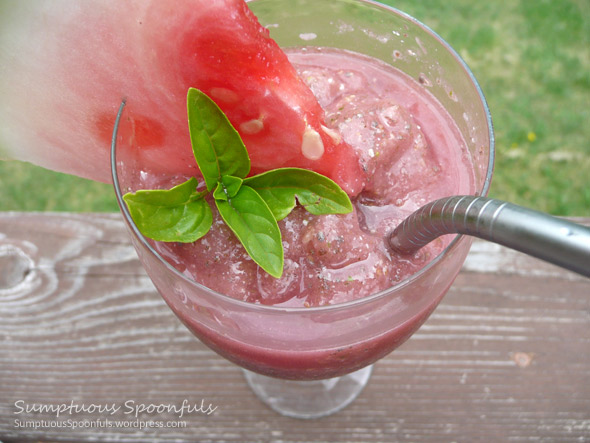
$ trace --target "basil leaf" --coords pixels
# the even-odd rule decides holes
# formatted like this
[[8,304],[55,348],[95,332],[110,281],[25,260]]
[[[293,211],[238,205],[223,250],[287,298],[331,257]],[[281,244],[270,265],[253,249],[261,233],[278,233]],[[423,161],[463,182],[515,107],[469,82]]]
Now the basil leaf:
[[281,220],[289,214],[296,204],[295,199],[311,213],[316,215],[329,214],[340,214],[352,212],[352,204],[347,194],[332,180],[320,174],[309,170],[296,168],[281,168],[262,173],[244,180],[244,184],[253,188],[265,201],[277,220]]
[[226,200],[235,196],[239,190],[243,182],[241,178],[230,176],[222,176],[221,180],[218,184],[213,194],[215,199]]
[[142,234],[157,241],[190,243],[197,240],[208,232],[212,224],[212,214],[211,209],[203,197],[203,193],[199,193],[195,190],[199,182],[193,177],[187,181],[168,190],[140,190],[134,193],[128,193],[123,196],[133,220]]
[[225,115],[209,97],[195,88],[189,88],[187,96],[187,106],[190,136],[193,152],[198,166],[204,178],[208,191],[213,190],[224,175],[229,175],[241,178],[246,177],[250,170],[250,160],[246,149],[238,133],[233,127]]
[[159,241],[178,242],[194,242],[208,232],[212,224],[212,212],[204,196],[212,191],[214,200],[222,218],[238,238],[252,259],[268,273],[278,279],[283,274],[284,256],[281,234],[277,221],[288,215],[294,207],[297,201],[313,214],[347,213],[353,210],[349,197],[337,184],[328,178],[312,171],[296,168],[281,168],[246,178],[250,171],[250,159],[240,136],[214,101],[197,89],[189,88],[187,95],[187,107],[190,137],[195,159],[204,179],[208,191],[196,192],[198,182],[195,177],[169,190],[144,190],[126,194],[124,198],[134,221],[140,231],[146,236]]
[[278,278],[282,275],[284,259],[281,233],[273,214],[264,201],[255,190],[247,186],[242,185],[235,196],[227,200],[215,200],[219,212],[225,222],[235,234],[251,257],[261,268],[274,277]]

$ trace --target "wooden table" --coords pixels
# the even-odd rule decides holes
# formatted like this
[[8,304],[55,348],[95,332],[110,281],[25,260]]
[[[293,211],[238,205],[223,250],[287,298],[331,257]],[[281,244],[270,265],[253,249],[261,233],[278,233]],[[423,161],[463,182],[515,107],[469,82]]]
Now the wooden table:
[[[261,403],[248,389],[238,369],[203,346],[185,329],[160,298],[138,262],[118,214],[0,213],[0,441],[284,441],[448,441],[546,441],[573,442],[590,441],[590,280],[492,244],[476,241],[460,275],[439,308],[412,339],[377,364],[368,386],[353,404],[331,417],[305,421],[278,416]],[[179,410],[184,403],[201,410],[183,414],[151,410],[157,405],[174,405]],[[68,408],[58,418],[55,411],[26,412],[39,405]],[[139,420],[168,427],[138,429]],[[136,420],[132,409],[148,407]],[[116,414],[96,409],[118,406]],[[57,422],[79,426],[58,429]],[[117,427],[116,420],[125,420],[126,427]],[[90,410],[75,412],[84,405]]]

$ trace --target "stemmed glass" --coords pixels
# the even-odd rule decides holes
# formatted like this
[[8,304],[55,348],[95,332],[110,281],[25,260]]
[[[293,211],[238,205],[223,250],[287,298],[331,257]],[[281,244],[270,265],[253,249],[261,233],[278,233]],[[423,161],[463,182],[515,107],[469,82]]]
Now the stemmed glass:
[[[145,173],[139,160],[121,146],[134,137],[121,138],[121,133],[132,134],[133,130],[122,103],[113,134],[111,160],[114,188],[131,240],[146,271],[161,295],[180,320],[206,345],[222,356],[242,367],[248,384],[262,401],[281,414],[301,418],[315,418],[333,413],[351,402],[368,382],[373,364],[399,346],[417,330],[437,306],[457,275],[472,243],[468,237],[456,236],[443,252],[418,272],[385,291],[351,302],[329,306],[305,308],[287,308],[247,303],[216,292],[194,281],[173,267],[136,228],[121,195],[142,188]],[[347,49],[377,58],[401,70],[419,82],[444,105],[453,118],[467,143],[475,169],[476,195],[486,195],[492,175],[494,147],[490,115],[482,93],[472,73],[450,46],[426,26],[400,11],[368,0],[257,0],[248,3],[262,24],[270,28],[272,37],[282,46],[320,46]]]

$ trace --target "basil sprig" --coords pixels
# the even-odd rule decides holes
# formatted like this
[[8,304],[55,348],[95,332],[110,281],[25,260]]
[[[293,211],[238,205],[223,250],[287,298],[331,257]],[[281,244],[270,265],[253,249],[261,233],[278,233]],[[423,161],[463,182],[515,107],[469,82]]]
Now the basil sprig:
[[194,156],[205,182],[206,190],[197,191],[198,181],[194,177],[168,190],[141,190],[123,195],[135,223],[142,234],[155,240],[167,242],[194,242],[206,234],[212,226],[212,211],[204,197],[211,192],[216,206],[222,218],[239,240],[247,252],[257,264],[273,277],[280,278],[283,272],[284,256],[281,234],[277,222],[287,216],[295,206],[297,201],[312,214],[344,214],[352,211],[352,204],[347,194],[331,179],[312,171],[296,168],[279,168],[249,178],[250,160],[246,148],[238,133],[218,106],[205,93],[190,87],[187,96],[187,105],[190,137]]

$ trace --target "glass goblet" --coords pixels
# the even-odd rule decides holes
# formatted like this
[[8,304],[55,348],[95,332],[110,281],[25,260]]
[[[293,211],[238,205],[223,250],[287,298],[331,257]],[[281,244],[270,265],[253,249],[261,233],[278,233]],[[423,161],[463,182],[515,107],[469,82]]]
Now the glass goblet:
[[[305,308],[290,308],[247,303],[216,292],[192,280],[171,264],[173,258],[164,258],[154,242],[144,237],[135,226],[122,197],[125,192],[145,188],[146,171],[132,150],[120,149],[123,143],[133,143],[133,118],[127,118],[126,109],[122,104],[113,135],[111,162],[115,192],[132,242],[145,269],[158,291],[180,320],[206,345],[222,356],[242,367],[247,382],[262,401],[283,415],[301,418],[313,418],[330,414],[350,403],[368,382],[373,364],[399,346],[419,328],[439,303],[457,275],[472,243],[468,237],[456,236],[444,251],[422,269],[389,289],[355,301],[328,306]],[[490,114],[481,90],[470,70],[446,42],[423,24],[398,10],[367,0],[257,0],[248,3],[261,22],[271,30],[271,35],[282,47],[303,46],[321,46],[351,50],[376,58],[397,68],[417,81],[447,109],[467,143],[475,170],[476,195],[487,195],[492,173],[494,148]]]

